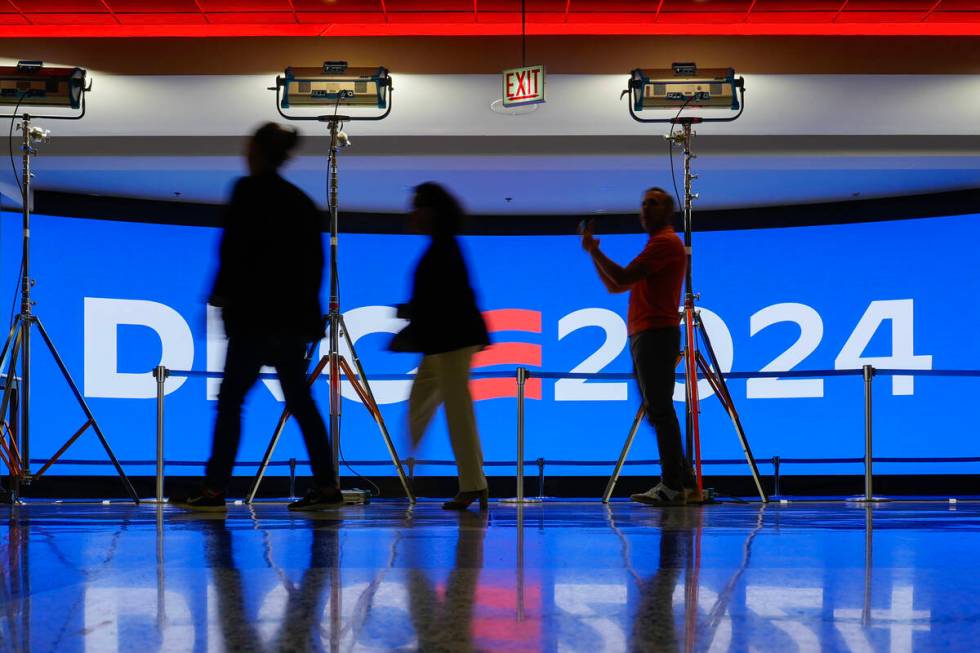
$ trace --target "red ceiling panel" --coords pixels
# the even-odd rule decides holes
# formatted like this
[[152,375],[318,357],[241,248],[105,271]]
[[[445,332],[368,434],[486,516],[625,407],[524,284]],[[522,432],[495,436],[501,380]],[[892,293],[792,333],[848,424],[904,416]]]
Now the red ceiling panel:
[[[930,24],[939,23],[957,26],[964,26],[968,24],[973,24],[980,23],[980,12],[968,13],[970,12],[935,12],[929,16],[926,22]],[[979,31],[977,35],[980,35]]]
[[886,23],[919,23],[927,16],[925,11],[878,12],[856,11],[847,11],[840,14],[836,19],[838,22],[845,23],[849,22],[854,23],[865,23],[869,24]]
[[242,13],[265,12],[293,12],[289,0],[196,0],[204,12],[228,13],[235,12]]
[[940,4],[937,10],[940,11],[980,11],[980,1],[976,0],[943,0]]
[[661,5],[661,0],[571,0],[568,11],[576,13],[581,12],[626,13],[630,12],[649,13],[656,13]]
[[12,4],[24,14],[41,13],[79,14],[90,13],[103,13],[108,14],[106,7],[100,0],[17,0]]
[[746,18],[746,23],[761,24],[815,24],[832,23],[838,15],[838,11],[803,11],[799,12],[779,11],[759,11],[753,10]]
[[814,12],[831,11],[836,12],[840,10],[845,4],[844,0],[796,0],[792,1],[782,0],[758,0],[753,9],[753,12]]
[[123,25],[150,25],[154,26],[175,25],[200,25],[208,22],[205,16],[199,13],[116,13],[114,17]]
[[467,13],[472,14],[473,10],[473,4],[472,0],[386,0],[385,5],[389,12],[410,13],[429,13],[452,12]]
[[337,13],[365,13],[382,12],[383,9],[381,0],[337,0],[333,2],[326,2],[323,0],[293,0],[292,4],[297,12]]
[[386,16],[380,11],[375,12],[362,12],[358,13],[350,12],[323,13],[305,12],[300,12],[296,14],[299,23],[308,24],[314,24],[326,26],[332,24],[384,24],[386,21]]
[[106,4],[116,13],[137,13],[184,14],[200,14],[200,10],[194,0],[106,0]]
[[[377,35],[478,35],[511,34],[520,21],[521,0],[0,0],[0,37],[79,36],[227,36],[324,34]],[[529,30],[531,34],[652,34],[837,35],[858,34],[899,35],[980,35],[980,0],[526,0]]]
[[751,0],[665,0],[661,9],[661,13],[698,13],[743,14],[751,8]]
[[230,12],[226,13],[207,13],[208,22],[215,24],[234,24],[245,25],[249,24],[262,25],[270,25],[293,24],[297,22],[296,17],[293,13],[277,12],[256,12],[252,13],[244,12]]
[[106,12],[101,14],[93,13],[72,14],[56,13],[26,14],[28,21],[35,25],[77,25],[82,26],[105,25],[117,25],[118,23],[110,13]]
[[[521,9],[521,0],[478,0],[477,5],[479,13],[513,13],[517,14],[518,20]],[[564,13],[568,5],[568,0],[526,0],[526,12],[530,14],[537,13]]]
[[906,0],[902,2],[897,2],[893,0],[850,0],[844,9],[845,12],[856,11],[889,12],[889,13],[907,11],[911,12],[926,11],[936,5],[936,0]]

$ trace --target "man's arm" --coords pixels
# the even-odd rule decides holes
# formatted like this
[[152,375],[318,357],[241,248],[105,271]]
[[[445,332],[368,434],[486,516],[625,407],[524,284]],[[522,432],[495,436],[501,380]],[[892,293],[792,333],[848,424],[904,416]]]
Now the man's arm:
[[639,260],[635,260],[624,268],[607,257],[599,248],[597,241],[595,246],[590,252],[593,262],[601,276],[605,277],[615,286],[619,288],[618,292],[628,290],[632,285],[648,276],[650,272],[646,264]]
[[593,236],[591,221],[581,226],[582,248],[589,252],[600,279],[610,293],[621,293],[629,290],[632,285],[650,274],[650,270],[646,264],[637,259],[624,268],[620,266],[607,257],[599,248],[600,241]]
[[617,284],[607,275],[594,258],[593,259],[593,263],[600,279],[603,284],[609,293],[621,293],[627,291],[629,287],[624,287]]

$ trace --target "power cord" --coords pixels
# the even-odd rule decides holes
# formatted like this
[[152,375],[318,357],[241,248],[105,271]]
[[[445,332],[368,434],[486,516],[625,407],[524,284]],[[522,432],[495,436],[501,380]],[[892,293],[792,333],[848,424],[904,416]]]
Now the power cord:
[[[19,109],[29,92],[25,90],[18,100],[11,115],[8,133],[8,148],[9,158],[14,179],[20,192],[22,202],[24,193],[23,180],[19,177],[15,161],[13,137],[14,126],[17,118]],[[17,289],[19,285],[24,262],[22,256],[15,281],[17,281],[13,295],[14,299],[12,306],[8,325],[12,327],[13,321],[14,311],[16,307],[17,297]],[[2,260],[3,245],[2,230],[2,202],[0,202],[0,260]]]
[[678,210],[683,212],[683,205],[680,200],[680,197],[676,181],[676,176],[674,162],[674,149],[673,133],[675,124],[683,111],[694,98],[694,96],[690,96],[680,108],[670,124],[670,133],[668,137],[668,154],[670,162],[671,176],[673,186]]
[[[342,445],[338,440],[338,449],[340,461],[346,469],[359,479],[364,481],[373,487],[371,498],[379,498],[382,494],[379,486],[369,479],[361,475],[350,466],[343,455]],[[338,425],[342,418],[338,415]]]

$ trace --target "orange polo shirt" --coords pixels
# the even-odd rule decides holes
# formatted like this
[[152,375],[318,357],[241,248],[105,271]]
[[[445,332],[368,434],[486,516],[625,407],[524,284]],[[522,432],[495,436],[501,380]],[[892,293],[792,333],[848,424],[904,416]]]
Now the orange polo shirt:
[[679,309],[687,262],[684,244],[671,226],[651,235],[645,247],[630,265],[641,264],[647,271],[647,276],[633,284],[630,290],[628,310],[628,334],[632,335],[652,328],[675,327],[680,324]]

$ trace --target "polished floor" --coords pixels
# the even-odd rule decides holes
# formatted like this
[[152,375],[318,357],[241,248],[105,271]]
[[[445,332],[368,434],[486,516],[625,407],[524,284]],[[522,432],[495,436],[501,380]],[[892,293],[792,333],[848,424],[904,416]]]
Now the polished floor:
[[276,503],[232,507],[227,516],[189,514],[151,506],[33,503],[0,509],[0,650],[41,652],[108,651],[581,651],[758,652],[825,651],[978,651],[980,642],[980,502],[887,503],[870,509],[841,503],[737,504],[658,509],[628,503],[566,502],[517,507],[492,502],[489,514],[443,512],[437,503],[380,502],[303,517]]

